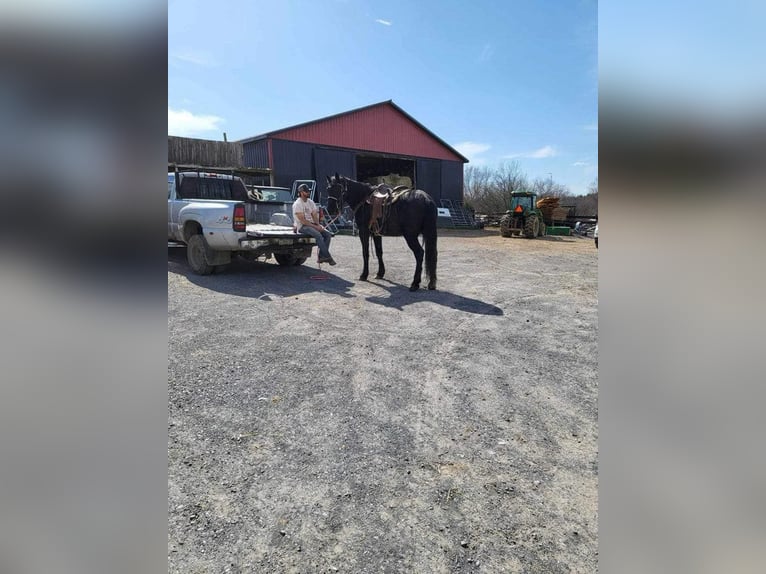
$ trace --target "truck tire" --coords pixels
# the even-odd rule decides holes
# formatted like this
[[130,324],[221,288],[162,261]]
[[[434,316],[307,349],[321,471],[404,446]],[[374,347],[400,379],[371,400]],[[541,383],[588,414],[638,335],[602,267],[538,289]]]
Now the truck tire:
[[187,260],[190,267],[196,274],[205,275],[212,273],[213,267],[206,262],[205,251],[206,247],[202,235],[197,234],[191,236],[187,243]]
[[306,257],[296,257],[294,260],[293,265],[297,266],[301,265],[305,263],[307,259]]
[[295,265],[296,258],[292,254],[286,253],[275,253],[274,256],[278,264],[284,266],[290,266]]
[[536,215],[532,215],[527,218],[524,227],[524,236],[527,238],[534,238],[538,235],[539,229],[539,223],[538,219]]

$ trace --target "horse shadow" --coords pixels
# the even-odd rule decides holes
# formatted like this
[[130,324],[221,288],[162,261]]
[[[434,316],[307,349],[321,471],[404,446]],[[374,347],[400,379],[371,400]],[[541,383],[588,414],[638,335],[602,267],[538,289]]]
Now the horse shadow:
[[344,298],[356,297],[350,291],[354,283],[326,271],[307,265],[286,267],[270,262],[257,261],[251,262],[234,257],[224,270],[210,275],[198,275],[191,271],[186,261],[186,249],[182,247],[168,248],[168,271],[184,277],[190,282],[200,287],[224,294],[269,301],[275,299],[291,297],[318,292],[337,295]]
[[[498,316],[504,315],[503,309],[473,298],[466,297],[447,291],[422,289],[412,293],[407,286],[391,282],[386,279],[377,279],[374,284],[389,292],[389,296],[368,296],[364,299],[371,303],[403,311],[406,305],[427,301],[460,311],[481,315]],[[389,283],[385,285],[380,282]]]

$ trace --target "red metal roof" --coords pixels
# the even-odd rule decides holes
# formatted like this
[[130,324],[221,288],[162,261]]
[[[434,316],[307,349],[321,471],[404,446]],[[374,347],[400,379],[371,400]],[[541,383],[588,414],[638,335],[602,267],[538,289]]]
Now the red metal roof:
[[383,102],[253,137],[240,141],[246,143],[265,138],[273,138],[368,151],[468,162],[468,160],[391,101]]

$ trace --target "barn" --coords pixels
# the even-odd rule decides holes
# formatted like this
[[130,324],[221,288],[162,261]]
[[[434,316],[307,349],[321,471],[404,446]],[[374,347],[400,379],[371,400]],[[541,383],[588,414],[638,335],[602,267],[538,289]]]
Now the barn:
[[[326,177],[338,173],[359,181],[374,183],[386,182],[408,184],[428,192],[440,206],[462,205],[463,193],[463,166],[468,160],[398,106],[391,99],[382,102],[241,140],[244,153],[244,165],[249,168],[267,168],[271,175],[271,185],[290,187],[295,179],[315,179],[322,194]],[[322,196],[320,200],[323,204],[326,198]]]

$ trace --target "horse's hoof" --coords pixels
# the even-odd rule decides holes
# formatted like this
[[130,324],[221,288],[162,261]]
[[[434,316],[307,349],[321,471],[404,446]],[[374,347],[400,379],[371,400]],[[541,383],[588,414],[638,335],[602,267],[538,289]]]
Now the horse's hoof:
[[419,285],[411,285],[409,289],[409,291],[414,292],[419,290]]
[[367,281],[368,277],[367,275],[361,275],[359,278],[360,281]]
[[376,277],[376,279],[383,279],[384,277],[385,276],[381,274],[377,274]]
[[436,285],[434,284],[429,284],[428,286],[428,290],[434,290],[436,289]]

